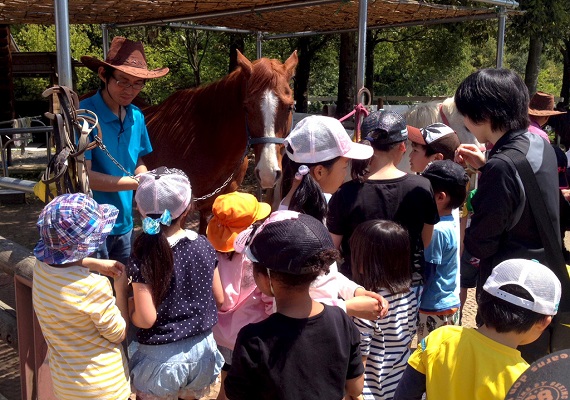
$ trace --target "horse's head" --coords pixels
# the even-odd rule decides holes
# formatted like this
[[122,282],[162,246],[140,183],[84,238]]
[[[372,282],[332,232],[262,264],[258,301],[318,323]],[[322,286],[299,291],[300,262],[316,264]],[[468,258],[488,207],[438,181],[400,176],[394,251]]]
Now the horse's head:
[[262,58],[252,63],[238,51],[238,64],[247,78],[246,90],[244,103],[248,133],[255,155],[256,163],[255,174],[262,188],[273,188],[281,175],[282,143],[281,139],[287,136],[290,130],[294,105],[293,94],[290,85],[298,59],[296,51],[283,63],[274,59]]

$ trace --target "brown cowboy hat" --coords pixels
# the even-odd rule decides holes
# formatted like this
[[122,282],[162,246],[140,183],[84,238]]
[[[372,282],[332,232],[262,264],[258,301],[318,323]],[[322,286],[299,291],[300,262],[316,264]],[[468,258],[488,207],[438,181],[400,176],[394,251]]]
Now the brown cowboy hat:
[[147,79],[159,78],[166,75],[169,71],[167,67],[151,70],[149,70],[147,64],[142,42],[136,42],[119,36],[113,38],[105,62],[91,56],[82,56],[81,61],[85,66],[95,72],[98,72],[99,67],[103,66],[107,66],[111,67],[138,78]]
[[529,115],[538,116],[549,116],[563,114],[566,112],[564,112],[554,110],[554,96],[550,94],[538,91],[534,94],[531,99],[529,105]]

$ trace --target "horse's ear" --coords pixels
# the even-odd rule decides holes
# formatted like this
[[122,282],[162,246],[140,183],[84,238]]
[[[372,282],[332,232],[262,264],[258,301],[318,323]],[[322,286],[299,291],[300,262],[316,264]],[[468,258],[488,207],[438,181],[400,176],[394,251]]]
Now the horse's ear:
[[293,76],[295,71],[296,65],[297,67],[298,61],[297,50],[295,50],[288,59],[284,62],[285,69],[288,74],[290,80]]
[[243,72],[247,74],[247,76],[250,76],[252,72],[253,68],[252,62],[248,60],[240,51],[236,49],[237,53],[237,65],[241,67]]

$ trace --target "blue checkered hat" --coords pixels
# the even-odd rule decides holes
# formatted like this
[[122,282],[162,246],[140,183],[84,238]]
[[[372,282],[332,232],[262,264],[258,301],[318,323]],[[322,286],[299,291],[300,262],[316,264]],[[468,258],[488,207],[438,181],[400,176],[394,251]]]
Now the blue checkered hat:
[[116,207],[107,204],[99,205],[96,201],[84,194],[76,193],[74,194],[65,194],[57,197],[43,208],[37,222],[40,238],[34,249],[34,254],[37,259],[48,264],[64,264],[80,260],[94,253],[105,240],[113,227],[119,211]]

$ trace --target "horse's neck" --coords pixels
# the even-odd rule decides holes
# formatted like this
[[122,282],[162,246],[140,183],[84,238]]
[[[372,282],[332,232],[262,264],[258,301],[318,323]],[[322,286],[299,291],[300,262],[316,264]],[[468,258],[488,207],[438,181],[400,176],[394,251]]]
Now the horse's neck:
[[245,111],[243,106],[245,93],[244,77],[241,73],[241,69],[226,76],[220,80],[200,88],[196,90],[192,100],[196,102],[207,104],[214,102],[220,104],[224,104],[224,119],[235,117],[245,117]]

